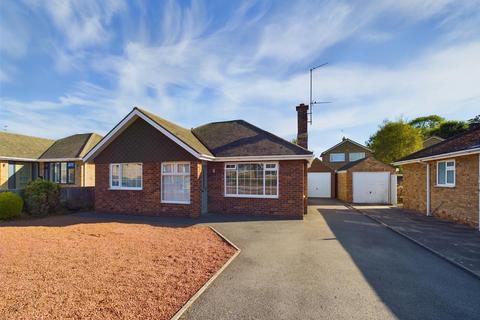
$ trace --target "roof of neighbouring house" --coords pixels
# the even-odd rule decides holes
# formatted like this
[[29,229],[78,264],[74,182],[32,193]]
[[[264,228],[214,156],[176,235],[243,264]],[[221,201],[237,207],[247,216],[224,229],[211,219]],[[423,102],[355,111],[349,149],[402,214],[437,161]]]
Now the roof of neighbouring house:
[[368,161],[372,164],[372,161],[384,167],[387,167],[392,169],[393,171],[394,169],[393,165],[387,164],[371,156],[370,156],[368,157],[367,157],[354,161],[348,163],[338,169],[337,168],[337,172],[349,170],[349,169],[353,168],[363,162]]
[[366,157],[364,158],[350,162],[341,167],[336,170],[338,171],[344,171],[349,169],[366,160],[369,157]]
[[474,128],[426,148],[420,150],[398,160],[395,163],[435,156],[439,156],[443,154],[449,154],[455,152],[467,151],[476,149],[480,148],[480,127]]
[[36,159],[42,155],[48,148],[54,144],[54,140],[12,133],[0,132],[0,157],[14,158],[31,159]]
[[214,156],[219,157],[254,156],[285,155],[311,155],[312,152],[253,125],[243,120],[228,121],[209,123],[192,129],[193,134],[207,147]]
[[328,152],[345,143],[351,143],[366,150],[371,152],[371,150],[365,146],[350,139],[344,137],[341,142],[340,142],[328,149],[322,152],[321,155],[323,155]]
[[149,118],[186,144],[200,154],[212,156],[209,150],[199,140],[192,132],[191,130],[182,127],[160,117],[154,114],[142,109],[135,107],[134,109],[138,110],[144,114]]
[[101,140],[101,136],[95,133],[87,133],[83,134],[77,134],[60,139],[55,141],[39,158],[42,159],[54,159],[81,158],[92,148]]
[[308,172],[334,172],[334,169],[329,166],[321,160],[319,158],[315,158],[312,162],[309,168],[308,167]]
[[438,136],[434,135],[423,140],[423,147],[425,148],[431,146],[440,142],[446,140]]

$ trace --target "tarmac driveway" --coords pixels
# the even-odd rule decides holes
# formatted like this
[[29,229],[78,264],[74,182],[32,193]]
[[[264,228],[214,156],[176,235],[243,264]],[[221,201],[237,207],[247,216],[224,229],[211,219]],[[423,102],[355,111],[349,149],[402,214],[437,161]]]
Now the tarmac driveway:
[[480,280],[362,215],[348,209],[338,202],[322,201],[309,207],[309,213],[303,221],[254,221],[209,223],[243,250],[233,262],[194,303],[184,315],[184,319],[370,319],[473,319],[480,314]]

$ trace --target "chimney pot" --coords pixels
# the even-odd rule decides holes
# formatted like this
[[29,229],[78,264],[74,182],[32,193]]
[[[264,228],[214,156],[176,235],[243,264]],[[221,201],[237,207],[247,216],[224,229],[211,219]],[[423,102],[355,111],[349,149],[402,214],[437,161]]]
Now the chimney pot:
[[308,105],[306,105],[302,103],[296,107],[297,115],[297,144],[302,147],[306,149],[308,149],[308,123],[307,125],[308,119]]

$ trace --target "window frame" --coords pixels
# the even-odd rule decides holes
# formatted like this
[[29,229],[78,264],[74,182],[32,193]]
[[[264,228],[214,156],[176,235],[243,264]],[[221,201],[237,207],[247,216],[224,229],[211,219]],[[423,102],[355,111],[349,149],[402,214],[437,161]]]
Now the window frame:
[[[446,187],[450,188],[455,187],[456,183],[456,164],[455,159],[448,159],[450,160],[445,160],[437,161],[436,166],[436,186],[439,187]],[[445,172],[444,170],[445,176],[445,183],[441,184],[440,182],[439,184],[439,164],[441,163],[445,163]],[[448,180],[447,175],[448,171],[453,171],[453,183],[449,183]],[[454,163],[453,164],[453,170],[452,167],[448,168],[447,163],[449,163],[450,162]]]
[[[132,163],[110,163],[109,166],[109,190],[131,190],[136,191],[143,190],[143,163],[140,163],[134,162]],[[122,164],[135,164],[140,165],[141,169],[141,174],[140,187],[123,187],[122,184]],[[113,186],[112,183],[112,167],[118,165],[119,167],[118,175],[119,177],[119,186]]]
[[[186,161],[166,161],[168,162],[163,162],[161,163],[160,172],[160,199],[161,203],[170,204],[190,204],[191,202],[191,193],[192,195],[191,186],[191,166],[190,162]],[[190,189],[189,196],[187,201],[169,200],[164,200],[163,195],[163,176],[165,175],[172,176],[188,176],[189,178]],[[180,164],[187,164],[189,169],[188,173],[183,172],[179,172],[177,171],[179,163]],[[168,164],[172,164],[174,169],[173,172],[168,173],[164,173],[163,170],[164,165],[170,165]]]
[[[279,182],[280,169],[279,162],[271,161],[267,162],[226,162],[224,165],[224,197],[241,198],[255,198],[274,199],[278,199],[280,191]],[[238,182],[238,164],[263,164],[263,195],[238,194],[239,187]],[[273,171],[276,170],[277,174],[276,179],[276,195],[265,195],[265,171]],[[227,165],[235,165],[236,177],[236,194],[227,193]],[[275,169],[271,169],[272,168],[267,169],[266,166],[268,164],[275,164]]]
[[[329,162],[334,163],[343,162],[347,161],[345,160],[346,158],[345,153],[339,152],[334,152],[329,154]],[[343,155],[343,160],[337,161],[339,160],[333,160],[332,157],[334,155]]]
[[[360,152],[361,151],[357,152],[349,152],[348,157],[349,155],[349,161],[351,162],[360,160],[365,158],[366,157],[366,153],[364,152]],[[362,157],[355,160],[352,160],[351,158],[351,154],[362,154]]]

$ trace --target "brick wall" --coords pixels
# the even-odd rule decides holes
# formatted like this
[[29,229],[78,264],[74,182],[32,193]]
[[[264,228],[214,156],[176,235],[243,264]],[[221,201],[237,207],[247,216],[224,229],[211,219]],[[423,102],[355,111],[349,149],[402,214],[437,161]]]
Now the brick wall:
[[[345,165],[349,162],[349,152],[364,152],[366,157],[370,157],[372,156],[371,152],[363,148],[348,141],[347,141],[326,153],[322,154],[322,161],[327,165],[332,168],[336,170]],[[345,153],[345,162],[330,162],[330,153]]]
[[403,204],[404,208],[417,211],[426,214],[426,164],[418,163],[413,163],[411,164],[403,165]]
[[348,190],[351,190],[351,178],[350,181],[350,186],[348,186],[348,181],[347,176],[348,176],[347,172],[339,172],[341,173],[337,173],[337,189],[338,187],[337,195],[338,199],[339,199],[346,202],[352,202],[352,199],[348,197],[351,196],[351,192],[349,195]]
[[[456,182],[455,187],[451,188],[441,187],[436,186],[436,166],[437,161],[430,161],[430,206],[432,215],[454,221],[474,226],[478,226],[478,160],[478,155],[469,155],[455,158]],[[404,174],[404,208],[411,209],[426,215],[426,164],[409,164],[403,166]]]
[[224,163],[216,162],[208,162],[208,203],[209,211],[213,213],[222,213],[264,215],[284,216],[302,218],[304,213],[306,213],[306,184],[307,178],[306,161],[279,161],[279,199],[248,198],[224,197]]
[[130,214],[182,216],[197,217],[200,215],[201,206],[200,179],[202,169],[200,161],[190,161],[191,178],[190,182],[191,194],[190,204],[169,204],[161,203],[160,187],[161,179],[161,162],[149,162],[143,163],[143,190],[109,190],[109,164],[96,164],[95,173],[95,179],[96,183],[95,192],[95,210],[99,212],[106,212]]

